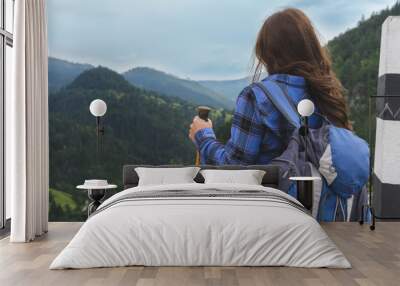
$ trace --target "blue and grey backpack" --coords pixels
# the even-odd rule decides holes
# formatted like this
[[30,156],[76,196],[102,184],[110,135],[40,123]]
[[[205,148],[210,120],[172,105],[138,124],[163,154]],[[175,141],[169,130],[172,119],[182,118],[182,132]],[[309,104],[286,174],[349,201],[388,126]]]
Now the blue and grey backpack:
[[[294,103],[280,83],[273,80],[267,80],[253,84],[253,92],[263,92],[277,109],[288,121],[294,129],[286,149],[280,156],[272,160],[270,164],[279,166],[281,170],[280,179],[280,189],[297,198],[296,184],[288,179],[293,176],[319,176],[321,180],[314,181],[313,216],[320,221],[355,221],[361,217],[362,206],[367,204],[368,196],[366,185],[369,177],[369,148],[366,142],[347,129],[337,127],[332,124],[324,117],[322,126],[317,129],[310,129],[306,137],[298,135],[301,124],[301,118]],[[307,158],[304,151],[307,139]]]

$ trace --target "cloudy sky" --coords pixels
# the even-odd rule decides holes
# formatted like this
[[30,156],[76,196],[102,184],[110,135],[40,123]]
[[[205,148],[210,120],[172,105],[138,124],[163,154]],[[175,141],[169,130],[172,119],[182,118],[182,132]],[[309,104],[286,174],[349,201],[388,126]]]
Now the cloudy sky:
[[150,66],[185,78],[200,79],[226,79],[243,77],[249,74],[251,66],[252,52],[257,32],[266,17],[278,10],[287,7],[296,7],[301,9],[310,17],[325,42],[349,28],[354,27],[363,15],[367,18],[373,11],[378,11],[394,4],[396,0],[230,0],[60,0],[48,0],[49,55],[72,61],[106,66],[121,72],[137,66]]

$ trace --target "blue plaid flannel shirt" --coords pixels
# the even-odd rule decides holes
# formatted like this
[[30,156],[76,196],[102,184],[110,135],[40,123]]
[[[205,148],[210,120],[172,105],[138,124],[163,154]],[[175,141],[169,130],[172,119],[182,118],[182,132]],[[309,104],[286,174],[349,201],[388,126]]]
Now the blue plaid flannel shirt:
[[[231,137],[228,142],[224,145],[217,140],[213,130],[209,127],[198,131],[195,135],[195,142],[200,153],[202,164],[211,164],[215,165],[236,164],[244,165],[259,164],[267,164],[274,158],[278,156],[285,150],[293,129],[287,121],[273,105],[267,97],[262,92],[253,92],[251,86],[247,86],[240,94],[237,99],[231,130]],[[275,80],[285,88],[287,93],[296,105],[298,102],[307,97],[305,81],[303,77],[281,74],[273,74],[262,81],[271,80]],[[321,123],[321,118],[315,114],[309,118],[309,123],[312,128],[318,127]]]

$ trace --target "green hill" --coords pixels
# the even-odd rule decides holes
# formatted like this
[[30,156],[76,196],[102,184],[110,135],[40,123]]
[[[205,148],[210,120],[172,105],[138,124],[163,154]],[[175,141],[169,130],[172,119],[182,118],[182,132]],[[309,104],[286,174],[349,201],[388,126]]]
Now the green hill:
[[[194,107],[182,101],[173,100],[129,85],[119,74],[103,67],[98,67],[82,73],[74,82],[55,96],[50,98],[50,137],[52,164],[51,170],[60,170],[52,173],[52,182],[64,181],[66,176],[76,180],[74,184],[82,182],[84,178],[92,178],[98,176],[106,176],[118,177],[120,182],[122,164],[130,162],[135,163],[161,164],[176,163],[190,163],[193,157],[194,149],[193,145],[187,138],[187,130],[191,118],[195,113]],[[97,98],[103,99],[108,104],[108,110],[103,119],[105,127],[105,134],[103,138],[100,165],[100,170],[96,169],[96,147],[95,118],[90,114],[88,109],[90,102]],[[62,189],[56,184],[50,184],[58,189]]]
[[88,64],[84,64],[74,63],[52,57],[48,57],[48,73],[49,91],[56,91],[65,86],[69,84],[80,74],[84,71],[93,68],[93,66]]
[[366,20],[361,20],[356,27],[347,31],[331,40],[328,44],[328,48],[331,53],[335,71],[344,86],[347,90],[347,97],[350,105],[351,113],[351,118],[354,122],[354,126],[357,133],[367,139],[368,135],[368,97],[372,95],[376,95],[378,75],[380,45],[381,31],[381,27],[385,19],[389,16],[393,16],[400,15],[400,3],[396,3],[393,7],[374,14]]
[[96,68],[85,72],[84,72],[77,77],[66,89],[76,89],[99,90],[116,90],[122,92],[129,92],[137,90],[133,88],[131,84],[124,79],[121,75],[105,67],[100,66]]
[[70,194],[50,188],[49,192],[50,192],[53,197],[54,195],[54,199],[57,205],[61,207],[64,211],[67,207],[68,208],[72,210],[76,209],[77,205]]
[[77,203],[71,194],[50,188],[49,191],[49,218],[51,221],[58,220],[68,221],[73,220],[81,220],[85,218],[81,217],[81,212],[77,210],[78,205]]
[[[188,128],[192,118],[196,112],[194,106],[179,99],[161,96],[156,93],[131,86],[120,74],[101,66],[84,72],[68,86],[62,89],[49,98],[50,166],[50,186],[55,189],[71,195],[76,202],[78,207],[70,212],[69,219],[81,220],[84,216],[83,208],[86,204],[87,196],[84,192],[76,192],[75,186],[81,184],[85,179],[104,178],[120,186],[122,182],[122,165],[127,164],[193,164],[194,160],[195,150],[193,143],[188,139]],[[104,100],[107,104],[107,114],[102,118],[105,128],[105,133],[100,146],[100,156],[97,158],[96,145],[96,121],[89,111],[90,102],[98,98]],[[225,112],[220,110],[214,114],[219,115],[214,122],[216,128],[224,122]],[[53,194],[57,203],[57,193]],[[65,219],[64,215],[59,217]]]

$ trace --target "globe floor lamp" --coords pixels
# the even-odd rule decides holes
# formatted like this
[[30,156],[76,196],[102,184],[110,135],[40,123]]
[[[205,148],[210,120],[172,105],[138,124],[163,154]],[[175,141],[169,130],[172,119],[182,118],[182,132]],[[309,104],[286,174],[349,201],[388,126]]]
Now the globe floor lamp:
[[[106,189],[115,188],[115,185],[109,185],[106,180],[93,179],[95,180],[85,180],[85,184],[76,187],[79,189],[83,189],[87,190],[89,199],[92,201],[88,206],[88,217],[96,211],[102,200],[105,196]],[[101,137],[104,133],[104,127],[101,126],[101,117],[104,116],[107,110],[107,106],[105,102],[99,99],[94,99],[90,104],[89,109],[91,114],[96,117],[96,133],[97,143],[96,154],[97,168],[99,167],[100,161],[99,155],[100,151],[100,143]]]
[[[301,203],[309,210],[312,210],[313,204],[313,189],[314,181],[320,178],[309,176],[311,177],[292,177],[292,181],[296,181],[297,186],[298,198]],[[312,101],[308,99],[304,99],[299,102],[297,106],[297,110],[301,117],[301,126],[299,129],[299,133],[304,139],[304,148],[305,156],[307,159],[308,146],[308,142],[307,137],[309,133],[309,129],[308,118],[315,112],[315,107]]]

